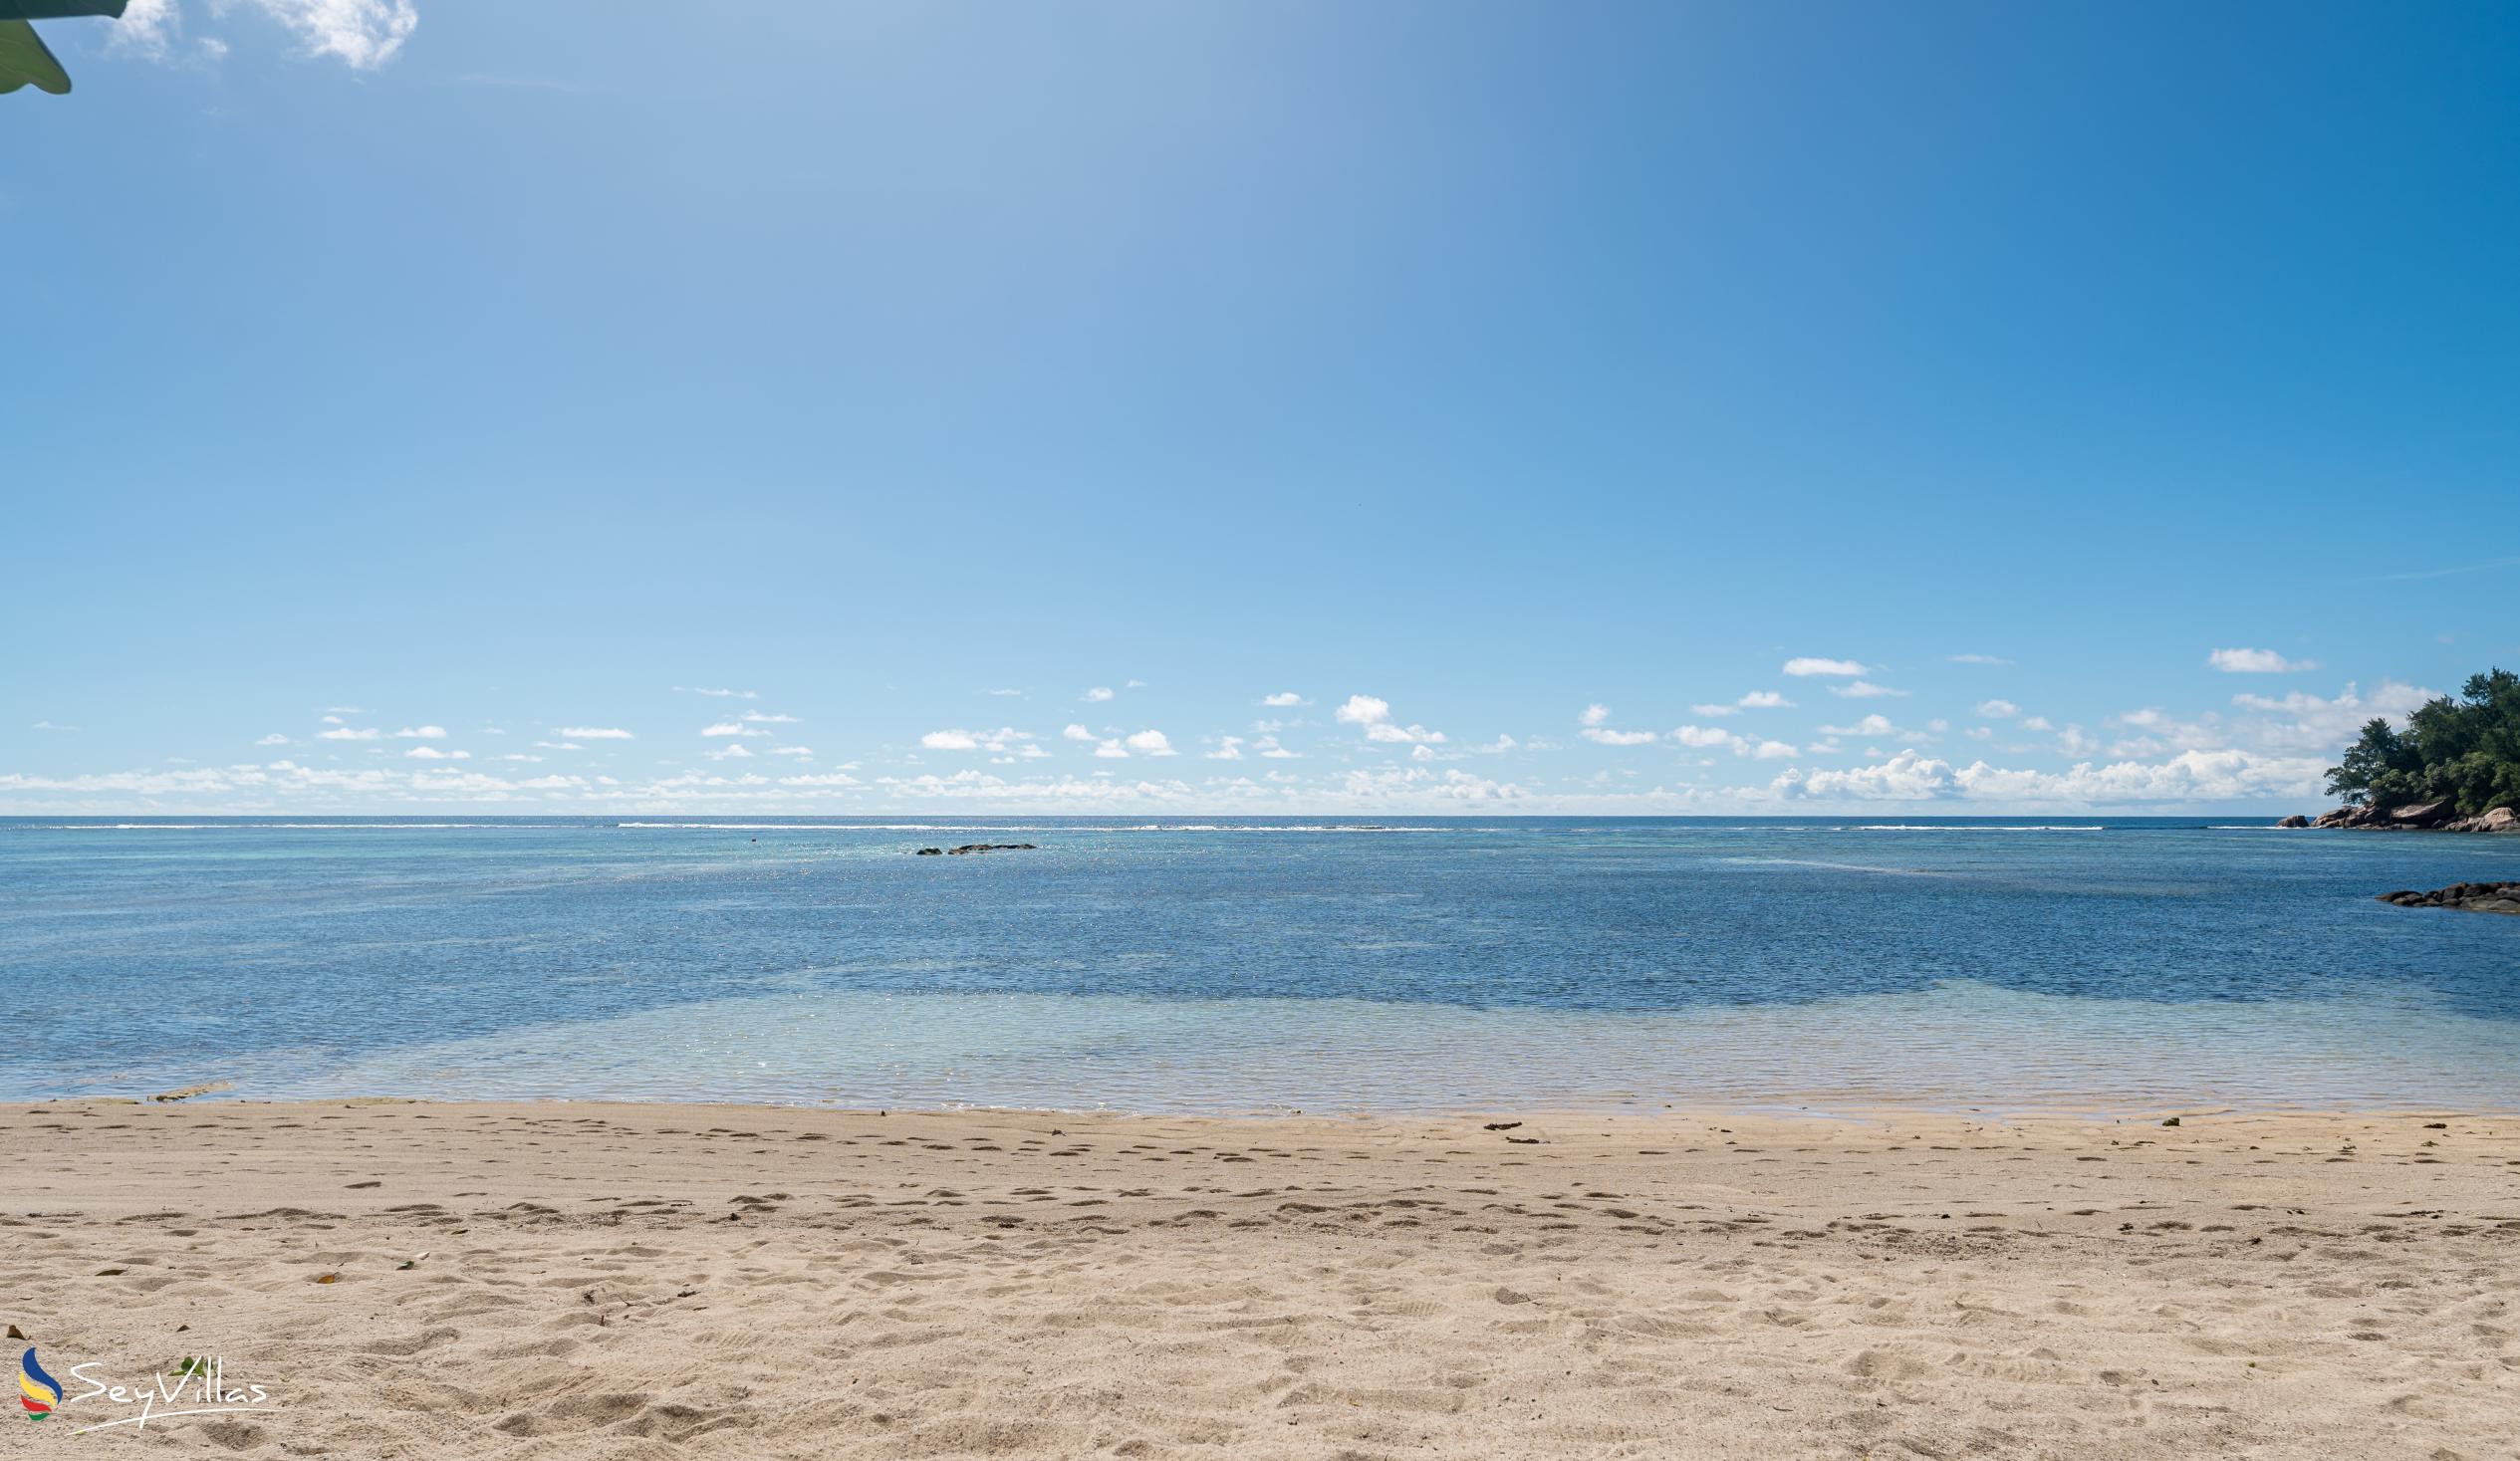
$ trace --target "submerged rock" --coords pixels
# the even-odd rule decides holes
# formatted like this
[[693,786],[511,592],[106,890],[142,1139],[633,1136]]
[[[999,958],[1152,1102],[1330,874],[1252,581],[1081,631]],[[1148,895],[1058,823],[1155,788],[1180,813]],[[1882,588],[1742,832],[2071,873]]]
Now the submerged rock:
[[1038,850],[1035,844],[972,844],[959,846],[945,851],[947,855],[956,855],[1013,851],[1027,851]]
[[2402,907],[2434,907],[2520,915],[2520,882],[2477,882],[2455,884],[2432,891],[2403,890],[2379,895],[2379,900]]

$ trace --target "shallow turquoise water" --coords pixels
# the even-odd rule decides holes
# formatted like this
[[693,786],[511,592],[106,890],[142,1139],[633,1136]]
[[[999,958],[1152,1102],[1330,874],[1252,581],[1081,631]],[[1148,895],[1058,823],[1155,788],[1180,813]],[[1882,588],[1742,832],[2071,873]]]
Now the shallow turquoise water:
[[[2520,841],[2277,831],[2202,821],[2057,818],[2044,823],[1710,820],[1150,824],[1093,819],[630,825],[608,822],[0,824],[0,1097],[123,1093],[231,1079],[238,1095],[599,1096],[914,1105],[962,1102],[1161,1110],[1387,1109],[1685,1103],[2111,1107],[2164,1104],[2520,1106],[2520,919],[2388,908],[2374,892],[2520,873]],[[919,859],[914,847],[1012,839],[1040,852]]]

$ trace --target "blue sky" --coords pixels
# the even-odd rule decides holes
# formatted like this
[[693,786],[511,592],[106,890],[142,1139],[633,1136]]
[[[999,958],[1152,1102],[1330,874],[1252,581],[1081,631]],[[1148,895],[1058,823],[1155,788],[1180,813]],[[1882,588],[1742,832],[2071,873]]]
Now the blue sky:
[[1,97],[0,247],[11,272],[0,814],[173,811],[1807,812],[2305,808],[2353,726],[2520,651],[2520,11],[2506,5],[767,5],[721,9],[604,0],[138,0],[127,20],[45,23],[77,91]]

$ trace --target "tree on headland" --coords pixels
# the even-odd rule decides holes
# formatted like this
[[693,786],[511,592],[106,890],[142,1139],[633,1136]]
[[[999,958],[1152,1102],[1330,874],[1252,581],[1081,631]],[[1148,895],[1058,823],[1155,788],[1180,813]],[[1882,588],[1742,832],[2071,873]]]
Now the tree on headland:
[[2403,806],[2447,800],[2462,815],[2475,816],[2498,807],[2520,808],[2520,675],[2497,668],[2470,677],[2459,697],[2437,696],[2414,711],[2402,732],[2381,717],[2367,723],[2338,766],[2330,768],[2328,790],[2350,806],[2368,806],[2383,812]]

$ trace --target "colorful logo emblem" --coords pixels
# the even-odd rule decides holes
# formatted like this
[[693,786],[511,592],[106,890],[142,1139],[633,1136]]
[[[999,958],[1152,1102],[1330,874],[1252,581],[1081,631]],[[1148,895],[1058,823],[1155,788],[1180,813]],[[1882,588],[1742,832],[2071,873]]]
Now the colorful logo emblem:
[[55,1406],[61,1402],[62,1391],[58,1381],[39,1364],[34,1347],[28,1347],[22,1356],[19,1385],[22,1405],[31,1420],[42,1420],[53,1414]]

